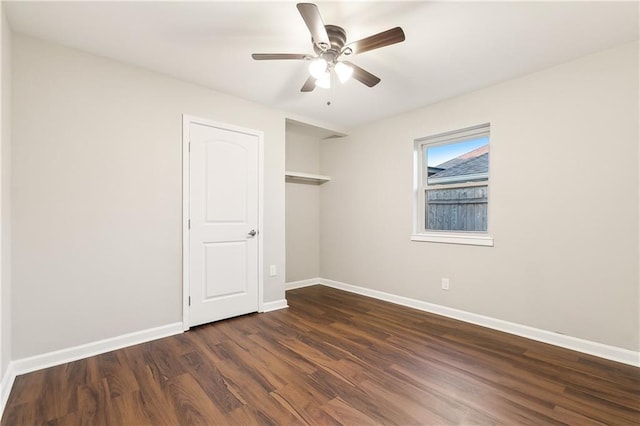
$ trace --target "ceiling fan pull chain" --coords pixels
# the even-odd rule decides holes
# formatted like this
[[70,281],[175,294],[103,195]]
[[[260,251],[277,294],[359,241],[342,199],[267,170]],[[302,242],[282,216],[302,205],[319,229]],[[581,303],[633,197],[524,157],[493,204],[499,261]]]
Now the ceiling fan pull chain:
[[330,98],[327,102],[326,105],[329,107],[332,103],[330,99],[335,98],[335,87],[336,81],[335,74],[336,73],[331,70],[330,75]]

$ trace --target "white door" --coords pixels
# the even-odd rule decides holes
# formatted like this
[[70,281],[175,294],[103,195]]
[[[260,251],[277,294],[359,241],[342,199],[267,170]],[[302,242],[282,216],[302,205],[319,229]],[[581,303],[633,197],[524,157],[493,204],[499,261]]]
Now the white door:
[[189,217],[190,221],[189,238],[189,306],[188,325],[193,326],[258,311],[259,261],[258,225],[259,211],[259,134],[198,122],[188,121],[188,137],[190,142],[189,163]]

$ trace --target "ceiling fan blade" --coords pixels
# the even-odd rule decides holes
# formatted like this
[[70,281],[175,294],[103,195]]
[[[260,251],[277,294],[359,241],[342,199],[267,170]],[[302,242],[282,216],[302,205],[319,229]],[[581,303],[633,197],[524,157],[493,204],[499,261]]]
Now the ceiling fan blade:
[[254,60],[304,60],[309,58],[309,55],[303,54],[281,54],[267,53],[263,54],[255,53],[251,55]]
[[311,34],[314,42],[322,50],[327,50],[330,46],[330,41],[323,21],[319,11],[316,5],[311,3],[298,3],[297,7]]
[[391,29],[365,38],[354,42],[347,45],[343,51],[349,48],[352,50],[353,54],[358,54],[390,45],[401,42],[405,40],[405,35],[401,27],[396,27]]
[[314,90],[315,88],[316,79],[312,76],[309,76],[309,77],[305,82],[301,89],[301,92],[310,92]]
[[343,61],[344,64],[349,66],[353,68],[353,73],[351,77],[357,80],[369,87],[373,87],[381,81],[378,77],[352,63],[347,61]]

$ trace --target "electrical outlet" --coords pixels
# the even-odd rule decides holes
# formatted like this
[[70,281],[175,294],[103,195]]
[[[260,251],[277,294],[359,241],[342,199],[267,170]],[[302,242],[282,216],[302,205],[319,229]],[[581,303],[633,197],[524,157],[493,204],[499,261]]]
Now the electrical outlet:
[[277,274],[277,272],[276,265],[270,265],[270,271],[269,273],[271,277],[275,277]]
[[442,290],[444,290],[448,291],[449,289],[449,279],[447,278],[442,278],[441,282]]

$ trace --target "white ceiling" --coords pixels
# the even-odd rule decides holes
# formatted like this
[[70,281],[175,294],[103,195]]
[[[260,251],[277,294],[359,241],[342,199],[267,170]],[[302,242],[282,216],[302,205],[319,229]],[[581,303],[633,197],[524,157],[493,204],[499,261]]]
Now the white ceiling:
[[405,42],[351,57],[351,61],[381,78],[382,82],[372,89],[352,80],[331,90],[317,89],[310,94],[299,91],[307,76],[307,61],[252,61],[250,53],[312,53],[309,33],[293,2],[151,2],[76,2],[5,2],[8,19],[13,30],[162,73],[285,111],[292,117],[345,130],[360,124],[396,114],[638,39],[639,35],[638,2],[402,2],[342,1],[317,3],[326,24],[341,25],[347,32],[348,41],[353,41],[401,25],[406,35]]

